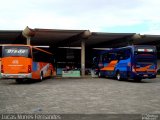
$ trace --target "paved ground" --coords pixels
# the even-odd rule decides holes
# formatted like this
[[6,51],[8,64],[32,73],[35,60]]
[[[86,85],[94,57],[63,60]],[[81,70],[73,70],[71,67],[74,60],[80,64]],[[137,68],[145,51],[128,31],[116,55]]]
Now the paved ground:
[[155,78],[157,79],[151,80],[147,79],[140,83],[133,82],[129,81],[120,81],[112,80],[104,78],[91,78],[79,79],[81,78],[73,79],[66,78],[64,79],[58,78],[56,79],[51,79],[45,80],[41,82],[34,82],[21,84],[17,84],[14,80],[0,80],[0,113],[53,113],[57,114],[62,113],[60,114],[67,113],[77,113],[81,114],[86,113],[90,114],[95,113],[114,113],[118,114],[123,113],[155,113],[155,114],[160,113],[160,78]]

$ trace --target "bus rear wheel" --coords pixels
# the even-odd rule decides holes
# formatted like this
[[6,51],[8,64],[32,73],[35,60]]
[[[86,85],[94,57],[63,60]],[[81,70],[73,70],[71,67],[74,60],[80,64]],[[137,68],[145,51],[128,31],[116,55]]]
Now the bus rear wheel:
[[121,80],[121,76],[119,70],[116,74],[116,78],[119,82]]
[[41,72],[40,76],[40,80],[41,82],[44,78],[43,77],[43,72]]
[[25,81],[22,79],[16,79],[16,83],[23,83]]
[[135,78],[134,81],[137,82],[141,82],[142,79],[140,78]]

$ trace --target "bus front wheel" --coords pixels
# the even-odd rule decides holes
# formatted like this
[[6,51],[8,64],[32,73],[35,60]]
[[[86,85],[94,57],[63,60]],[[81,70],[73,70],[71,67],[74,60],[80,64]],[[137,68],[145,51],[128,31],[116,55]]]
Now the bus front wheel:
[[101,72],[99,70],[98,75],[98,77],[101,78],[102,76]]

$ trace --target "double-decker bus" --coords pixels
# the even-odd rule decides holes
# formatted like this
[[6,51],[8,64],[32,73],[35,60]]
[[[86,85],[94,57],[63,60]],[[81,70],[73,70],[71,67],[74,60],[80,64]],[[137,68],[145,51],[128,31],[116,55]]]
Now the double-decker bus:
[[1,45],[2,54],[1,55],[1,72],[2,78],[14,78],[19,83],[24,81],[24,79],[33,79],[41,81],[46,77],[48,77],[55,76],[56,74],[55,68],[53,62],[54,62],[53,55],[52,53],[46,51],[39,48],[34,47],[29,45]]
[[94,68],[96,72],[96,74],[100,77],[109,77],[114,78],[114,76],[117,80],[126,79],[133,79],[137,81],[141,81],[141,79],[148,78],[156,78],[157,70],[157,55],[156,48],[155,46],[145,45],[134,45],[132,46],[128,46],[120,48],[113,48],[109,50],[106,50],[98,51],[98,53],[96,57],[94,57],[93,62]]

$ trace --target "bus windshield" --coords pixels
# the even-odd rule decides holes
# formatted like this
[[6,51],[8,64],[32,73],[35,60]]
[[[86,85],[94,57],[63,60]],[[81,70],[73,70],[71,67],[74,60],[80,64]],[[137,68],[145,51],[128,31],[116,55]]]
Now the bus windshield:
[[13,57],[17,56],[15,57],[19,56],[22,57],[20,56],[25,57],[30,57],[30,51],[29,47],[23,46],[4,46],[3,48],[3,52],[2,56],[5,57]]
[[156,51],[154,47],[137,47],[135,50],[135,58],[136,64],[146,64],[144,65],[154,64],[156,61],[156,55],[155,57]]
[[137,58],[136,61],[137,64],[147,64],[145,65],[153,64],[155,61],[152,57],[150,58]]

